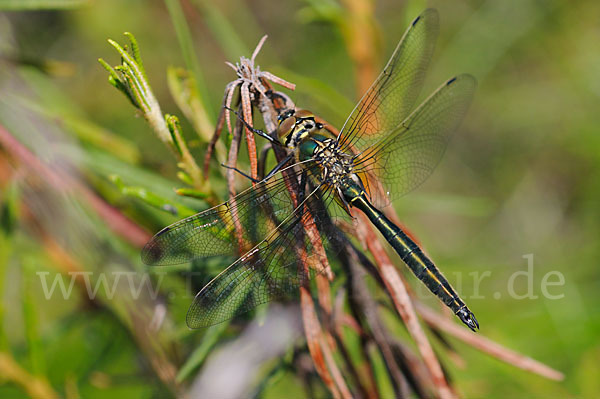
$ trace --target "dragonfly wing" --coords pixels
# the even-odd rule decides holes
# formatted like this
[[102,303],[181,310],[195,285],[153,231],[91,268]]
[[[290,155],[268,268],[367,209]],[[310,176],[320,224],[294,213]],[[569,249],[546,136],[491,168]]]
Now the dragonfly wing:
[[199,328],[216,324],[248,311],[261,304],[274,300],[286,300],[297,296],[299,286],[303,285],[315,272],[324,272],[326,263],[324,249],[328,242],[322,242],[323,247],[319,248],[307,235],[306,225],[320,226],[322,222],[321,216],[326,216],[313,209],[310,213],[306,206],[300,206],[262,241],[212,280],[197,294],[187,313],[186,321],[189,328]]
[[345,123],[340,133],[339,141],[343,149],[354,151],[366,148],[381,137],[382,133],[395,128],[409,115],[420,92],[424,81],[426,71],[431,59],[439,29],[439,15],[435,9],[427,9],[418,17],[414,20],[401,39],[388,63],[380,75],[357,105]]
[[239,241],[236,235],[236,224],[239,220],[238,226],[243,226],[241,239],[246,243],[256,243],[266,236],[278,224],[276,220],[292,213],[295,208],[286,186],[297,177],[290,168],[285,175],[262,182],[242,192],[232,199],[219,205],[190,217],[177,222],[165,228],[155,235],[145,246],[142,251],[142,261],[149,265],[167,265],[184,263],[199,258],[221,255],[230,255],[239,252]]
[[359,155],[355,161],[356,171],[366,177],[367,185],[384,183],[384,190],[370,190],[371,197],[376,205],[383,206],[395,195],[403,195],[420,185],[433,171],[441,159],[452,132],[457,128],[464,116],[472,100],[477,83],[474,76],[463,74],[449,80],[442,85],[403,122],[393,130],[387,131],[384,137]]

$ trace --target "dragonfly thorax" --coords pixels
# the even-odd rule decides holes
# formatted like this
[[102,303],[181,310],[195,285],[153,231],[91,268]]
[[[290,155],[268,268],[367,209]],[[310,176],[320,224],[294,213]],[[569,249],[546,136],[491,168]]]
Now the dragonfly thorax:
[[336,140],[322,137],[324,136],[316,135],[310,140],[316,144],[312,156],[315,161],[321,170],[321,180],[329,184],[336,185],[353,173],[354,166],[352,155],[348,154],[341,150]]

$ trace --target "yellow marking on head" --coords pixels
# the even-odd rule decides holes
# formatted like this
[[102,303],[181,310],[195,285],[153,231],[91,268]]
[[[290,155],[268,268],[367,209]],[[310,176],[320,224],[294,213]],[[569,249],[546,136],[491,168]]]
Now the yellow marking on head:
[[304,133],[300,134],[300,139],[303,139],[309,135],[309,131],[307,130],[305,130]]

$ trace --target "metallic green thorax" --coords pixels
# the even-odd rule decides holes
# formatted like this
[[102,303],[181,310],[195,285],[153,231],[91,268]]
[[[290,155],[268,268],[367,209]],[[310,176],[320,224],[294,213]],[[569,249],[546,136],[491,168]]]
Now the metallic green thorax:
[[310,170],[311,177],[319,184],[331,186],[335,189],[337,196],[336,200],[349,214],[349,200],[354,198],[358,195],[364,195],[364,189],[362,181],[354,172],[354,156],[341,150],[337,141],[321,124],[315,121],[314,115],[305,109],[297,111],[286,111],[281,115],[279,129],[279,137],[285,145],[295,151],[297,162],[313,160],[317,166],[316,170]]

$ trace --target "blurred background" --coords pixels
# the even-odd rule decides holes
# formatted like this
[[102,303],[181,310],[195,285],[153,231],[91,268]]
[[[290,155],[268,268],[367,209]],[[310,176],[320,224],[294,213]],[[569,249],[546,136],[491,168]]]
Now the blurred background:
[[[508,365],[460,341],[448,338],[458,357],[439,354],[459,395],[468,398],[593,398],[600,390],[599,232],[600,226],[600,81],[597,77],[600,63],[600,4],[596,1],[521,1],[260,0],[104,1],[0,0],[0,44],[0,398],[53,397],[80,398],[146,398],[218,395],[218,386],[229,386],[231,397],[328,397],[328,391],[311,373],[296,307],[273,306],[241,321],[194,332],[185,327],[185,314],[195,292],[227,264],[225,260],[149,270],[140,262],[139,249],[152,234],[168,224],[209,206],[205,200],[178,196],[173,189],[185,186],[178,178],[177,161],[123,94],[107,83],[108,72],[97,62],[98,57],[116,66],[120,57],[106,39],[126,43],[123,31],[135,34],[149,81],[163,112],[178,115],[192,154],[202,166],[208,138],[195,131],[214,127],[226,84],[237,77],[225,63],[249,57],[263,34],[269,36],[255,62],[262,68],[296,84],[296,91],[283,90],[301,107],[311,109],[338,128],[384,65],[409,23],[427,7],[438,8],[442,27],[422,99],[449,77],[466,71],[480,82],[474,103],[433,176],[419,189],[394,203],[401,220],[417,236],[477,316],[484,336],[565,373],[565,381],[553,381]],[[176,81],[177,67],[194,71],[204,120],[186,119]],[[223,175],[216,161],[211,164],[210,182],[215,193],[226,199]],[[437,306],[435,301],[407,272],[407,278],[424,302]],[[388,312],[390,328],[414,347],[400,323]],[[276,332],[277,342],[261,342],[263,331]]]

